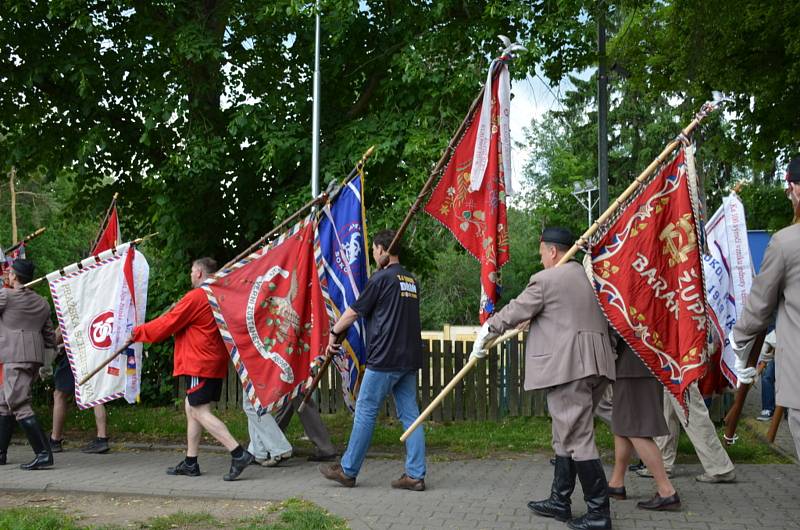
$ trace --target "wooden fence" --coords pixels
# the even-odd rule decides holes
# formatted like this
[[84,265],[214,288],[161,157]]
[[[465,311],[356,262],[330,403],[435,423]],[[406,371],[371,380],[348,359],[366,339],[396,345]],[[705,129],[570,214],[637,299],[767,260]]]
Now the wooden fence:
[[[544,391],[523,391],[525,367],[524,342],[526,334],[521,333],[517,336],[498,346],[465,377],[435,410],[431,417],[432,421],[498,420],[508,416],[547,416],[546,396]],[[421,411],[433,400],[468,360],[477,327],[446,327],[440,332],[422,332],[422,338],[425,349],[423,357],[423,367],[418,374],[418,398]],[[341,389],[341,377],[332,365],[321,381],[315,396],[320,411],[324,414],[346,410]],[[242,389],[235,371],[231,364],[222,392],[222,398],[217,405],[218,409],[241,408]],[[730,405],[730,397],[723,399],[716,398],[710,409],[711,417],[716,421],[721,420]],[[394,403],[390,396],[382,412],[389,416],[394,416]],[[178,396],[185,395],[182,381]]]

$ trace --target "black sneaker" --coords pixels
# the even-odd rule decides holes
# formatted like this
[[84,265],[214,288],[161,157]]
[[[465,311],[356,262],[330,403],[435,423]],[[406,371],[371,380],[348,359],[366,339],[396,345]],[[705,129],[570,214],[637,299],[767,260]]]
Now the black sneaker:
[[232,457],[229,472],[223,476],[223,480],[228,481],[236,480],[243,470],[249,466],[254,460],[254,456],[246,450],[244,450],[242,456],[238,457]]
[[100,454],[107,453],[110,449],[107,439],[96,438],[81,449],[81,453],[92,454]]
[[51,437],[49,441],[50,442],[51,450],[52,453],[59,453],[63,452],[63,439],[59,440],[55,440]]
[[199,463],[189,464],[183,459],[179,464],[174,467],[170,467],[165,471],[169,475],[178,475],[189,476],[193,477],[201,475]]

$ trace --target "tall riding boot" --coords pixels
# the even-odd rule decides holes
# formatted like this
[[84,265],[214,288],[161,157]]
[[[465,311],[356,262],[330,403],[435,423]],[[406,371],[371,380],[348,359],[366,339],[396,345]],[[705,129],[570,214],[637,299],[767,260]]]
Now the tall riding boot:
[[5,465],[7,461],[7,451],[13,431],[15,420],[13,416],[2,415],[0,418],[0,465]]
[[576,463],[578,477],[584,492],[584,499],[587,505],[588,512],[584,515],[568,522],[568,527],[574,530],[610,530],[612,526],[610,514],[610,506],[607,488],[607,481],[600,459],[585,461],[577,461]]
[[28,440],[36,455],[32,461],[26,464],[21,464],[20,468],[26,470],[33,470],[46,468],[53,465],[53,457],[49,441],[49,437],[44,433],[35,416],[31,416],[18,421],[26,433]]
[[570,456],[557,456],[555,457],[554,478],[551,488],[551,494],[549,498],[539,501],[532,501],[528,503],[528,508],[538,515],[546,517],[552,517],[559,521],[567,521],[572,518],[571,511],[571,498],[575,485],[577,472],[575,463]]

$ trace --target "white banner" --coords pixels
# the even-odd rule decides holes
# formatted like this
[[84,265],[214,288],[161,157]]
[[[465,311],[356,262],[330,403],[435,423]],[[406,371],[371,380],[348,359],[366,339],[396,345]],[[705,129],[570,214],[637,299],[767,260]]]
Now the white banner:
[[[78,408],[85,409],[123,396],[130,402],[136,402],[140,385],[142,344],[134,344],[83,385],[77,383],[124,344],[135,324],[143,322],[146,308],[149,267],[144,256],[135,249],[131,255],[130,244],[125,244],[100,254],[97,258],[91,257],[47,276],[67,354],[76,383],[75,395]],[[127,283],[132,281],[135,300],[135,305]],[[126,261],[132,261],[128,264],[126,276]]]
[[[720,368],[727,379],[735,388],[737,382],[734,367],[735,356],[727,337],[729,333],[742,311],[752,285],[753,269],[747,234],[746,220],[743,206],[736,193],[731,193],[707,223],[705,228],[708,246],[713,262],[706,259],[706,289],[710,304],[715,313],[713,320],[723,346]],[[717,303],[712,302],[712,296],[717,298]]]

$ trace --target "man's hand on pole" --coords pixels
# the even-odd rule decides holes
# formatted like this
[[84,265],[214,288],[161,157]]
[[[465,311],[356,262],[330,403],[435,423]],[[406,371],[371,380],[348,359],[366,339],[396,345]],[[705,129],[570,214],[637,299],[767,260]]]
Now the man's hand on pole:
[[497,335],[490,331],[488,322],[482,325],[476,336],[472,351],[470,355],[470,360],[474,358],[480,359],[485,358],[488,354],[488,350],[484,348],[490,339]]

